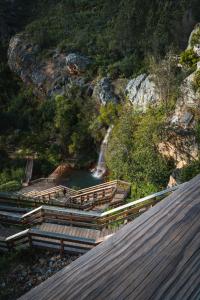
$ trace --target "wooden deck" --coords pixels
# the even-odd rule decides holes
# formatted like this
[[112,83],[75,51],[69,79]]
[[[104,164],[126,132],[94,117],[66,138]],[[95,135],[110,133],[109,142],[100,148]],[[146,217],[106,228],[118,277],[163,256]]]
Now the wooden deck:
[[0,228],[0,250],[5,251],[13,250],[30,247],[44,248],[54,250],[60,251],[62,255],[63,252],[77,253],[85,253],[105,240],[114,233],[117,231],[115,230],[106,230],[108,229],[100,230],[90,229],[61,225],[46,223],[41,223],[43,224],[22,231],[18,231],[10,229]]
[[16,205],[19,207],[37,207],[44,204],[49,205],[79,209],[84,210],[90,210],[100,206],[104,204],[109,204],[105,207],[115,207],[124,203],[125,200],[130,191],[130,183],[118,180],[107,182],[99,185],[77,191],[60,185],[41,191],[30,191],[23,193],[15,193],[11,194],[7,193],[0,193],[0,204],[5,204],[9,203],[12,205]]
[[196,300],[200,299],[200,176],[198,176],[182,186],[172,194],[127,225],[120,230],[109,239],[87,253],[22,297],[21,300],[81,300],[85,299],[96,300],[101,300],[105,299],[114,300],[118,299],[123,300],[127,299],[134,300]]
[[102,229],[111,225],[115,224],[117,226],[124,223],[132,220],[154,205],[173,191],[179,188],[179,186],[167,189],[128,203],[117,207],[102,213],[103,212],[91,211],[87,211],[75,209],[58,207],[54,206],[49,206],[43,205],[34,209],[30,210],[24,214],[24,208],[20,208],[11,206],[0,205],[0,222],[8,224],[17,224],[30,227],[45,222],[57,224],[68,225],[76,226],[85,228]]

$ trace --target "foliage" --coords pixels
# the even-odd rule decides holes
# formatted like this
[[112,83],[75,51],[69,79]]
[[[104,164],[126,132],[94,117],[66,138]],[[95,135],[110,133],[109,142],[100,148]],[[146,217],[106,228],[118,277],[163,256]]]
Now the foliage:
[[190,4],[183,0],[176,2],[169,0],[165,1],[164,5],[157,1],[141,0],[117,0],[119,1],[109,0],[78,1],[76,0],[56,0],[54,1],[43,1],[43,5],[36,2],[35,10],[39,11],[38,16],[34,21],[28,24],[25,30],[30,34],[31,38],[39,45],[41,49],[46,51],[53,47],[57,47],[63,52],[82,52],[92,57],[95,65],[101,70],[108,71],[112,74],[120,74],[124,76],[130,76],[137,73],[144,67],[144,58],[147,52],[157,56],[165,54],[171,44],[180,47],[183,37],[186,37],[186,33],[182,25],[182,19],[186,11],[191,8],[196,7],[197,0],[192,0]]
[[189,181],[191,179],[200,173],[200,160],[195,161],[191,162],[188,166],[182,168],[180,174],[180,181],[183,182]]
[[[150,112],[143,116],[124,108],[110,104],[98,111],[99,107],[87,95],[85,89],[72,86],[66,94],[46,101],[42,101],[36,97],[30,87],[26,87],[11,73],[7,64],[7,50],[9,39],[13,34],[22,30],[28,33],[31,40],[40,46],[39,56],[53,54],[51,50],[56,48],[65,54],[72,52],[82,53],[91,57],[93,62],[89,77],[93,77],[95,73],[105,75],[110,74],[113,78],[134,76],[150,67],[145,61],[146,54],[163,59],[172,44],[179,49],[183,40],[188,36],[182,25],[182,20],[186,11],[191,8],[197,18],[199,14],[198,0],[188,2],[184,0],[176,1],[167,0],[164,4],[159,1],[139,0],[92,0],[54,0],[36,1],[16,0],[14,1],[4,1],[0,3],[1,32],[0,53],[0,161],[1,167],[0,184],[15,180],[19,183],[23,175],[21,171],[25,166],[12,166],[13,161],[9,156],[10,151],[15,154],[17,149],[24,153],[37,153],[39,162],[36,168],[38,174],[46,174],[62,161],[69,157],[76,158],[79,163],[95,158],[97,145],[101,142],[105,127],[112,123],[116,123],[107,160],[113,176],[132,180],[136,182],[139,195],[144,190],[152,190],[165,183],[169,168],[167,161],[163,160],[157,151],[155,139],[160,137],[163,122],[160,113],[156,111],[157,121]],[[167,70],[163,69],[161,64],[157,73],[167,94],[166,100],[167,106],[174,96],[174,88],[169,93],[169,85],[176,81],[174,75],[174,68]],[[191,68],[196,65],[197,59],[194,53],[182,53],[182,62]]]
[[157,90],[159,94],[159,98],[162,102],[165,107],[166,112],[167,111],[171,111],[174,107],[177,98],[179,93],[179,89],[180,83],[182,79],[180,75],[180,71],[177,67],[177,61],[176,56],[172,50],[170,50],[163,59],[162,59],[151,57],[148,58],[148,68],[151,74],[155,74],[152,76],[152,80],[153,80],[156,86]]
[[200,44],[200,29],[198,29],[197,32],[193,33],[191,40],[191,46],[196,46],[194,45]]
[[120,116],[119,121],[113,130],[107,151],[106,160],[112,178],[123,179],[132,182],[134,187],[133,190],[134,197],[139,197],[144,196],[144,194],[158,190],[166,185],[172,166],[171,164],[162,157],[158,151],[157,146],[162,137],[164,128],[165,116],[162,108],[154,109],[155,110],[149,109],[143,116],[132,108],[127,106],[122,112]]
[[200,90],[200,70],[196,71],[194,78],[193,86],[195,90],[196,91]]
[[180,64],[184,66],[183,67],[190,69],[192,71],[194,71],[196,68],[197,62],[199,61],[199,57],[197,55],[193,50],[194,49],[189,49],[185,50],[185,51],[181,53],[180,60]]
[[98,117],[98,121],[101,125],[105,126],[109,126],[114,123],[118,116],[120,109],[121,109],[121,105],[111,102],[110,101],[107,105],[103,106],[100,107],[100,113]]
[[95,143],[92,137],[92,133],[90,131],[90,124],[95,120],[97,112],[94,104],[91,99],[86,96],[77,86],[72,86],[66,93],[64,96],[57,96],[55,100],[56,105],[55,108],[55,125],[59,139],[59,143],[61,147],[62,154],[64,157],[68,156],[80,160],[85,159],[95,153]]
[[22,180],[24,176],[24,170],[25,169],[17,167],[19,168],[12,167],[8,165],[7,164],[7,168],[4,168],[3,171],[0,172],[0,185],[6,184],[6,183],[10,181],[11,182],[16,182],[21,183]]
[[3,184],[0,185],[0,192],[3,192],[16,191],[20,189],[21,185],[18,181],[8,181],[7,183]]

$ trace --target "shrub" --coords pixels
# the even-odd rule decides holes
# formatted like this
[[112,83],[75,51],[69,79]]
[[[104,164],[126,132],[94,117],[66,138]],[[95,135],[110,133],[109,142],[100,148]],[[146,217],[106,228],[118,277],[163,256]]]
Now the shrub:
[[129,181],[133,183],[132,198],[138,198],[151,193],[165,187],[167,183],[170,173],[173,167],[169,161],[162,157],[157,148],[157,145],[162,138],[165,121],[165,115],[162,109],[150,109],[143,115],[137,112],[131,107],[125,107],[121,113],[119,120],[112,132],[106,155],[106,160],[112,179],[121,179]]
[[196,92],[197,91],[200,89],[200,70],[198,70],[195,74],[193,85],[193,86]]
[[198,161],[194,161],[189,165],[181,169],[180,176],[180,181],[183,182],[189,181],[191,179],[200,173],[200,160],[196,160]]
[[184,66],[182,67],[188,68],[194,70],[196,69],[197,62],[199,61],[199,57],[197,55],[193,50],[194,49],[188,49],[181,53],[180,60],[180,64]]
[[199,44],[200,44],[200,29],[198,29],[198,31],[193,34],[192,37],[191,42],[191,46],[193,46]]
[[4,184],[0,185],[0,192],[5,192],[16,191],[20,189],[21,185],[18,181],[10,181]]

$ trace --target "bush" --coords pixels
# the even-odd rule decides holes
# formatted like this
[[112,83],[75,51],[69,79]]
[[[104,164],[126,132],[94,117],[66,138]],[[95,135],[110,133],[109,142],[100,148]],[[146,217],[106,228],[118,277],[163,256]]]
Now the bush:
[[137,112],[131,107],[125,107],[121,113],[119,120],[113,130],[108,146],[106,157],[106,162],[110,172],[110,176],[114,179],[121,179],[129,181],[133,184],[132,197],[138,198],[159,190],[166,187],[170,173],[174,167],[171,162],[162,157],[157,148],[159,141],[163,140],[162,134],[163,135],[165,120],[165,115],[162,108],[150,109],[143,115]]
[[196,160],[198,161],[194,161],[189,165],[181,169],[180,176],[180,181],[183,182],[189,181],[191,179],[200,173],[200,160]]
[[16,191],[20,189],[21,188],[21,184],[17,181],[10,181],[4,184],[0,185],[0,192],[5,192]]
[[188,49],[181,53],[180,60],[180,64],[184,66],[183,67],[191,69],[191,71],[195,70],[196,68],[197,62],[199,61],[199,57],[197,55],[193,50],[194,49]]
[[191,46],[196,46],[194,45],[200,44],[200,29],[198,29],[198,31],[192,35],[191,44]]
[[196,91],[200,90],[200,70],[198,70],[195,74],[194,79],[193,86],[195,90]]

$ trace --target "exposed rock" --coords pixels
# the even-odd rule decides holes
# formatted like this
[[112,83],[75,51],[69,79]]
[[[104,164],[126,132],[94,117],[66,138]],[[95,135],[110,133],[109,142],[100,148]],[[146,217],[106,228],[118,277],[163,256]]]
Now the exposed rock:
[[87,68],[90,63],[90,61],[87,57],[79,55],[80,54],[70,53],[66,58],[66,62],[69,73],[74,75],[78,75],[83,72],[85,72]]
[[200,44],[196,44],[198,45],[195,45],[193,49],[196,54],[200,57]]
[[73,171],[74,166],[73,162],[72,164],[66,163],[64,163],[60,165],[53,171],[54,172],[50,174],[49,177],[50,178],[55,180],[60,178],[64,176],[69,176],[72,171]]
[[171,125],[175,126],[179,126],[184,128],[193,127],[194,125],[194,110],[199,109],[200,107],[200,94],[199,90],[195,90],[194,85],[194,79],[196,72],[194,72],[186,78],[181,86],[181,94],[177,102],[174,114],[171,118]]
[[159,95],[156,89],[155,83],[153,81],[152,75],[151,75],[142,74],[137,77],[129,81],[129,82],[126,88],[126,93],[127,97],[131,102],[133,105],[142,110],[145,111],[148,106],[154,104],[156,104],[159,100]]
[[164,142],[159,143],[158,148],[159,152],[164,156],[174,161],[175,165],[178,169],[182,168],[188,164],[192,161],[198,159],[198,147],[193,131],[182,129],[170,129],[172,130],[168,130],[167,139],[167,141],[162,141]]
[[28,85],[33,86],[35,93],[39,95],[43,95],[50,96],[58,94],[63,94],[71,85],[73,83],[80,86],[84,85],[85,83],[84,77],[79,74],[84,72],[89,63],[89,59],[86,58],[80,55],[72,54],[66,55],[62,53],[59,53],[55,50],[47,59],[46,57],[40,58],[39,57],[40,50],[38,46],[30,41],[28,36],[22,33],[21,33],[14,36],[10,41],[8,52],[8,62],[10,69],[14,72]]
[[101,104],[105,105],[110,102],[118,103],[118,97],[115,95],[113,86],[111,81],[110,78],[106,77],[104,78],[103,78],[97,82],[94,88],[93,95],[94,98],[101,102]]
[[[200,107],[200,93],[199,89],[195,88],[194,83],[195,76],[197,71],[195,72],[189,75],[183,82],[180,88],[180,95],[177,101],[174,113],[170,118],[169,122],[172,129],[171,133],[168,137],[168,142],[164,142],[159,145],[159,149],[162,154],[174,160],[177,168],[179,169],[190,163],[190,162],[199,158],[199,149],[198,144],[195,137],[194,130],[196,122],[195,121],[195,114],[199,111]],[[199,45],[193,45],[192,40],[194,33],[200,30],[200,24],[198,24],[192,32],[189,39],[188,48],[189,49],[193,48],[198,55],[200,49]],[[200,61],[197,65],[197,70],[199,70],[200,66]]]
[[[36,251],[38,252],[34,255],[31,254],[31,256],[28,261],[22,256],[20,256],[20,264],[18,260],[13,261],[9,271],[3,272],[0,277],[0,286],[3,292],[5,291],[8,299],[16,299],[29,290],[57,272],[59,270],[68,265],[78,257],[77,255],[72,255],[66,254],[62,257],[57,254],[53,254],[52,252],[44,251],[40,251],[42,252]],[[52,267],[46,267],[51,262]],[[27,256],[30,255],[27,251]]]
[[125,96],[125,90],[129,80],[125,78],[119,78],[114,80],[113,79],[112,84],[114,89],[114,93],[120,100],[124,100]]

